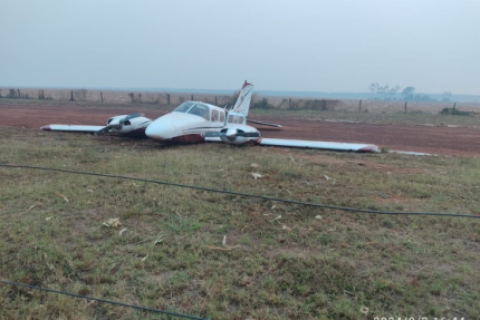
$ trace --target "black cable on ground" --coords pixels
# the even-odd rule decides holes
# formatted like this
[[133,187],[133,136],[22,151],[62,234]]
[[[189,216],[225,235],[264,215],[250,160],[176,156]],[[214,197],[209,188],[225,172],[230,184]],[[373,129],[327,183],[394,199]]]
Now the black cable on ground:
[[72,293],[64,291],[34,286],[29,284],[13,282],[8,281],[0,280],[0,283],[16,286],[23,287],[36,290],[50,292],[82,299],[112,304],[115,305],[130,308],[153,313],[157,313],[180,318],[198,320],[209,320],[205,318],[201,318],[194,316],[186,315],[172,312],[155,309],[118,302],[109,300],[96,298]]
[[420,215],[443,216],[480,219],[480,215],[470,214],[460,214],[436,212],[405,212],[383,211],[371,210],[337,206],[299,201],[272,197],[240,192],[230,191],[192,185],[188,185],[163,181],[125,176],[97,173],[70,170],[57,168],[7,164],[0,164],[0,167],[13,168],[21,168],[59,172],[74,174],[96,176],[138,181],[163,185],[180,187],[217,193],[240,196],[257,198],[267,200],[314,207],[351,212],[370,213],[374,214],[395,215]]

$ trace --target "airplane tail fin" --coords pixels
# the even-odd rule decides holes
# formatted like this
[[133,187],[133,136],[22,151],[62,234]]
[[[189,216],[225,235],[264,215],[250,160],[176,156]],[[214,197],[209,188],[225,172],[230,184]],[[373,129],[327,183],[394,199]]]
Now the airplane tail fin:
[[238,98],[235,104],[232,109],[233,112],[241,113],[242,114],[246,117],[248,114],[250,106],[253,88],[253,84],[249,83],[245,80],[245,81],[241,90]]

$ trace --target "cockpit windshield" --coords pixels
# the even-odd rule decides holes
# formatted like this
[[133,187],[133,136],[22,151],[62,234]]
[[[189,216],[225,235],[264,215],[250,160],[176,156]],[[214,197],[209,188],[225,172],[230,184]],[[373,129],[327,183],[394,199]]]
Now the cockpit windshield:
[[190,114],[199,116],[207,120],[209,120],[209,107],[201,103],[191,102],[193,101],[189,101],[183,103],[178,107],[174,110],[174,112],[178,112]]
[[179,112],[186,113],[190,108],[190,107],[194,105],[196,103],[189,101],[183,103],[174,110],[174,112]]

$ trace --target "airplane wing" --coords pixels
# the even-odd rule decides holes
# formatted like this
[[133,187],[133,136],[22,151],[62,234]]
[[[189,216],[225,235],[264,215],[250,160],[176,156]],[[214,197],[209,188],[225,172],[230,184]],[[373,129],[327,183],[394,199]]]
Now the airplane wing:
[[260,145],[275,146],[287,147],[319,149],[339,151],[362,152],[380,152],[379,148],[375,145],[371,144],[347,143],[333,142],[318,141],[300,140],[289,139],[267,138],[258,138],[255,142]]
[[82,125],[72,125],[56,124],[52,124],[50,125],[44,126],[40,129],[47,131],[53,131],[74,132],[79,132],[94,133],[106,127],[104,126]]
[[247,122],[263,125],[268,126],[280,128],[283,126],[276,124],[272,124],[259,121],[253,120],[248,120],[247,118]]

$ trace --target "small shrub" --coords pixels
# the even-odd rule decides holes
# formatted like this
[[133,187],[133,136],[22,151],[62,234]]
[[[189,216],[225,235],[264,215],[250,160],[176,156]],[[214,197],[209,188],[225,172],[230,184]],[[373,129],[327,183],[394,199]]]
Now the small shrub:
[[383,146],[380,148],[380,152],[384,154],[387,153],[391,152],[390,151],[387,147]]
[[441,115],[452,115],[467,116],[471,116],[472,114],[471,112],[461,111],[457,108],[452,108],[444,107],[440,112]]

